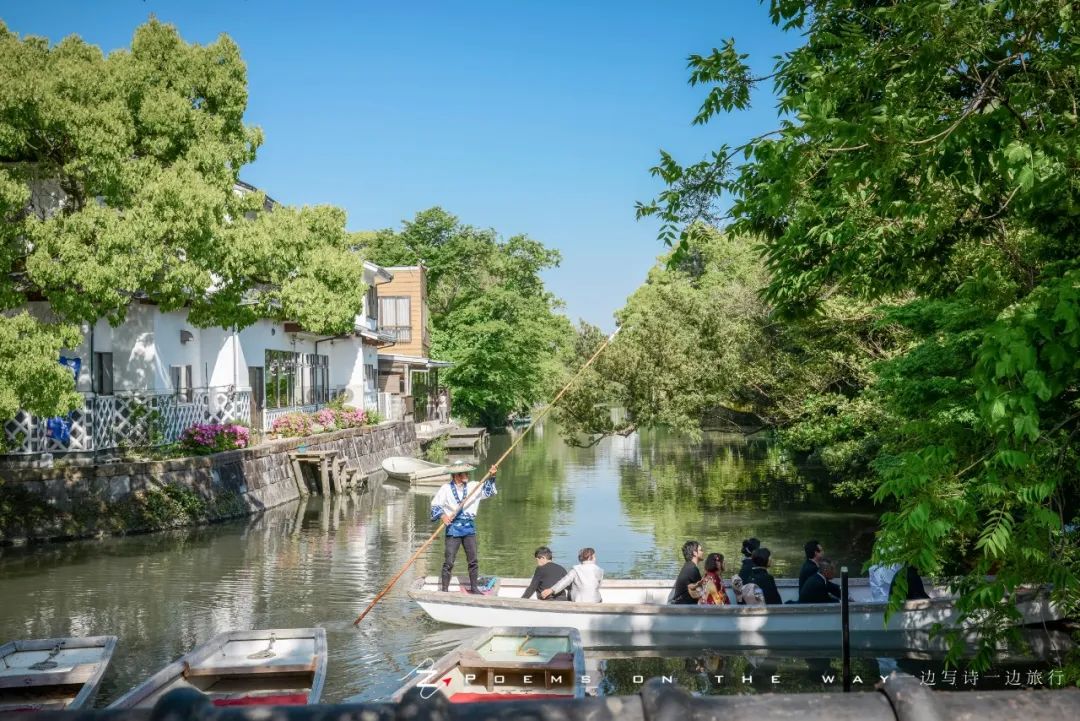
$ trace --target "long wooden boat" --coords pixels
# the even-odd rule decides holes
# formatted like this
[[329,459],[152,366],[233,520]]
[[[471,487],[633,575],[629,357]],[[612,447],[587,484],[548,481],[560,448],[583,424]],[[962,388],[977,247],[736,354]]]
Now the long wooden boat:
[[392,701],[400,701],[409,690],[418,687],[422,698],[427,698],[439,692],[453,703],[584,698],[585,659],[580,634],[573,628],[536,628],[498,627],[482,632],[438,660],[429,668],[419,668],[414,677],[393,695]]
[[[603,603],[579,603],[520,598],[530,579],[500,578],[485,596],[462,593],[459,582],[453,581],[449,592],[440,592],[438,577],[417,578],[408,593],[432,619],[451,624],[486,627],[496,625],[571,627],[581,631],[589,647],[619,642],[639,647],[700,645],[704,636],[716,643],[748,648],[782,645],[792,647],[832,644],[841,632],[840,604],[791,604],[764,606],[707,606],[666,604],[674,581],[604,579],[601,589]],[[925,584],[930,599],[909,601],[885,622],[886,603],[872,600],[867,578],[856,578],[849,581],[849,611],[852,646],[868,648],[906,648],[925,639],[935,624],[951,627],[959,623],[959,612],[947,587]],[[1045,591],[1032,590],[1019,593],[1016,600],[1021,625],[1057,620],[1062,616]],[[797,579],[775,580],[784,602],[797,599]]]
[[108,708],[124,709],[150,707],[165,693],[178,688],[193,688],[207,695],[215,706],[253,706],[302,705],[318,703],[325,682],[327,651],[325,630],[321,628],[300,628],[227,632],[219,635],[168,665],[112,703]]
[[91,706],[97,694],[102,678],[115,650],[117,636],[97,636],[10,641],[0,646],[0,712],[43,710],[77,709]]
[[382,468],[391,479],[419,485],[440,485],[449,481],[450,477],[446,466],[411,457],[390,457],[382,461]]

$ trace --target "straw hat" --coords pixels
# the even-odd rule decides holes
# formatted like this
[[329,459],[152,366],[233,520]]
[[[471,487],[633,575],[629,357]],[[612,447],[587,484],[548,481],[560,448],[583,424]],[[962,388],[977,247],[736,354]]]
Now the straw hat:
[[447,469],[450,474],[465,473],[469,473],[476,470],[476,466],[473,465],[461,460],[457,460],[449,465]]

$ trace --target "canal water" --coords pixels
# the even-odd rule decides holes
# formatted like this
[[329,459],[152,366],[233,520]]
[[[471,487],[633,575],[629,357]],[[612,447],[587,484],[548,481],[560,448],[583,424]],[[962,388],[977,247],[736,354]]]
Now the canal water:
[[[309,499],[270,510],[259,516],[199,529],[0,551],[0,643],[8,639],[112,634],[120,640],[97,703],[103,706],[162,666],[216,634],[233,629],[320,626],[327,630],[329,657],[324,702],[385,700],[417,664],[446,652],[476,631],[430,621],[404,593],[418,574],[438,574],[442,543],[436,543],[357,629],[351,622],[431,532],[428,494],[386,481],[363,495]],[[692,538],[734,560],[742,538],[757,535],[774,553],[776,576],[797,575],[804,541],[817,537],[830,557],[857,573],[869,556],[876,515],[871,507],[854,508],[832,499],[810,473],[796,471],[769,442],[712,433],[695,442],[659,431],[612,438],[586,449],[566,446],[551,423],[537,428],[501,467],[497,496],[483,502],[478,520],[482,575],[531,576],[535,547],[548,544],[559,562],[571,566],[580,547],[593,546],[608,577],[673,578],[681,564],[679,547]],[[635,693],[643,677],[664,676],[702,694],[839,689],[838,681],[826,680],[840,668],[837,650],[748,652],[709,648],[698,651],[651,651],[643,659],[632,649],[606,649],[590,654],[589,666],[604,674],[594,681],[600,693]],[[856,657],[854,667],[867,689],[888,668],[942,673],[940,662],[925,654],[907,658]],[[1010,657],[1002,667],[1021,673],[1049,671],[1048,660],[1065,641],[1039,633],[1036,654]],[[497,459],[513,438],[496,434],[481,462]],[[466,571],[463,552],[454,573]]]

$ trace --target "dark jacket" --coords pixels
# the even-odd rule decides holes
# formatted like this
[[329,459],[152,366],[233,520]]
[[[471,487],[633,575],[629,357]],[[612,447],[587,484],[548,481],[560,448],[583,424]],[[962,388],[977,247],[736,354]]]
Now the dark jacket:
[[801,589],[808,579],[819,573],[819,566],[812,560],[807,558],[804,562],[800,570],[799,577],[799,588]]
[[768,605],[783,603],[774,579],[768,572],[766,568],[758,567],[754,567],[748,580],[756,585],[762,590],[765,602]]
[[[912,565],[906,565],[906,576],[908,584],[908,588],[906,600],[929,599],[920,575],[917,570]],[[899,575],[899,571],[893,578],[890,588],[890,598],[892,593],[892,587]]]
[[752,573],[753,567],[754,567],[750,557],[747,557],[743,559],[738,575],[744,582],[748,582]]
[[675,583],[673,591],[672,604],[686,605],[693,604],[697,604],[697,599],[691,597],[688,588],[690,584],[698,583],[702,578],[700,571],[695,563],[691,561],[687,561],[684,565]]
[[813,573],[800,587],[798,603],[820,603],[839,602],[841,595],[841,589],[839,585],[831,581],[826,580],[820,573]]
[[[560,565],[554,562],[550,562],[536,568],[530,584],[523,594],[522,598],[530,598],[534,594],[539,598],[542,591],[552,587],[566,575],[567,571]],[[551,596],[547,600],[569,600],[569,590],[565,590]]]

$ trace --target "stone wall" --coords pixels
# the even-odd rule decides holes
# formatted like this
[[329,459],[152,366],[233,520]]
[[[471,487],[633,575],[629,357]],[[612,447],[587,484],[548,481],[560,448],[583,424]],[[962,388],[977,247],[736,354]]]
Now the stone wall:
[[119,504],[139,493],[172,484],[187,488],[208,500],[222,495],[240,499],[249,514],[299,498],[301,491],[294,478],[289,453],[303,446],[308,450],[336,450],[365,475],[379,470],[383,459],[396,455],[415,456],[420,452],[412,422],[388,422],[376,426],[343,430],[306,437],[269,441],[256,447],[199,457],[187,457],[161,461],[29,469],[2,469],[0,475],[6,489],[28,491],[58,511],[71,512],[81,504]]

